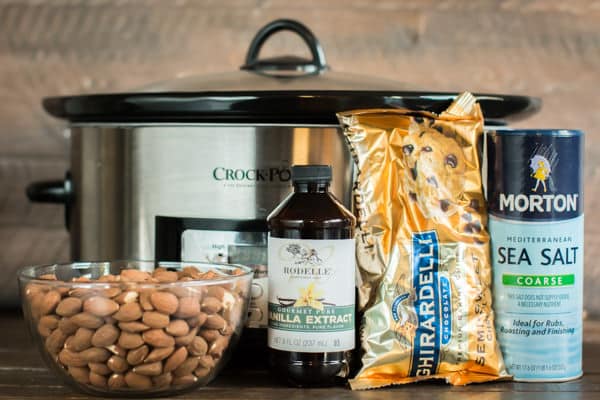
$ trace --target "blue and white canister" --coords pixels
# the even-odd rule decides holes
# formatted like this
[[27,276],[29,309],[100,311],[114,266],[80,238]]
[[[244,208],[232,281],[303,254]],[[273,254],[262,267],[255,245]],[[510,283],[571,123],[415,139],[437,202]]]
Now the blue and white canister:
[[508,371],[518,381],[564,381],[577,378],[582,375],[582,317],[584,241],[583,182],[583,161],[584,137],[582,132],[570,130],[499,130],[487,133],[487,195],[492,258],[494,303],[497,333]]

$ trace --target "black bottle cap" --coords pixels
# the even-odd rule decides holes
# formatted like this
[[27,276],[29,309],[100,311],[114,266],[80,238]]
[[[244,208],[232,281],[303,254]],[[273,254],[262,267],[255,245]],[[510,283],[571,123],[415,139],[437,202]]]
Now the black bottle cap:
[[332,178],[332,170],[331,166],[327,165],[294,165],[291,169],[291,178],[294,183],[322,182],[330,182]]

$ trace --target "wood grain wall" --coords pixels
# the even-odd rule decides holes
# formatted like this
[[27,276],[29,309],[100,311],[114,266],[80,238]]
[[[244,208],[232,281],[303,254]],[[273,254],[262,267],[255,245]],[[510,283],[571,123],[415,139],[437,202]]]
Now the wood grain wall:
[[[467,90],[534,95],[544,99],[543,110],[533,118],[513,124],[518,127],[578,128],[587,131],[585,205],[587,211],[585,300],[587,311],[600,316],[600,268],[593,262],[600,257],[600,196],[600,95],[600,1],[521,1],[335,0],[209,0],[203,1],[119,0],[0,0],[0,266],[6,278],[0,281],[0,306],[16,303],[15,270],[20,266],[68,259],[68,235],[63,226],[63,207],[28,203],[23,191],[31,181],[63,177],[68,165],[69,138],[63,122],[45,115],[39,103],[43,96],[125,90],[174,76],[230,71],[242,64],[250,40],[261,26],[278,17],[295,18],[307,24],[320,39],[332,69],[404,81],[416,87],[434,90]],[[284,53],[307,54],[300,39],[285,32],[270,40],[263,53],[267,57]]]

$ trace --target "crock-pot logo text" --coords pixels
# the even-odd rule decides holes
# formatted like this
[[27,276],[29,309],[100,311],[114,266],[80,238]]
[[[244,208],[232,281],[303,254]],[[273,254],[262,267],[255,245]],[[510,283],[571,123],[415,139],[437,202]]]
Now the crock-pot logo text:
[[213,178],[218,181],[240,181],[263,182],[288,182],[291,178],[291,170],[287,167],[255,168],[246,169],[238,168],[238,169],[222,167],[215,167],[212,172]]
[[579,196],[577,193],[555,193],[557,190],[554,180],[555,172],[558,162],[558,153],[550,146],[539,146],[534,151],[529,160],[529,179],[524,180],[525,184],[524,193],[511,194],[499,193],[499,210],[501,211],[538,213],[571,212],[577,211]]

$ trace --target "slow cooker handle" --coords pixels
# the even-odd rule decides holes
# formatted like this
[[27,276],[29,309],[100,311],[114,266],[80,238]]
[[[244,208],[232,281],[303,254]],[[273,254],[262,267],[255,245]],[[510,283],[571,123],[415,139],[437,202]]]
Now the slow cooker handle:
[[[312,32],[303,24],[295,20],[287,19],[278,19],[266,25],[258,31],[251,43],[246,56],[245,64],[240,68],[243,70],[250,70],[255,72],[268,71],[303,71],[309,74],[318,73],[328,68],[323,50],[318,40]],[[286,56],[267,59],[262,61],[257,58],[263,45],[268,38],[275,33],[283,30],[287,30],[296,33],[302,38],[309,48],[312,56],[312,60],[307,60],[299,57],[291,56]]]
[[29,200],[33,202],[65,204],[65,224],[68,230],[69,228],[69,223],[70,207],[74,197],[71,178],[68,171],[64,180],[58,180],[34,182],[28,185],[26,189],[26,194]]

